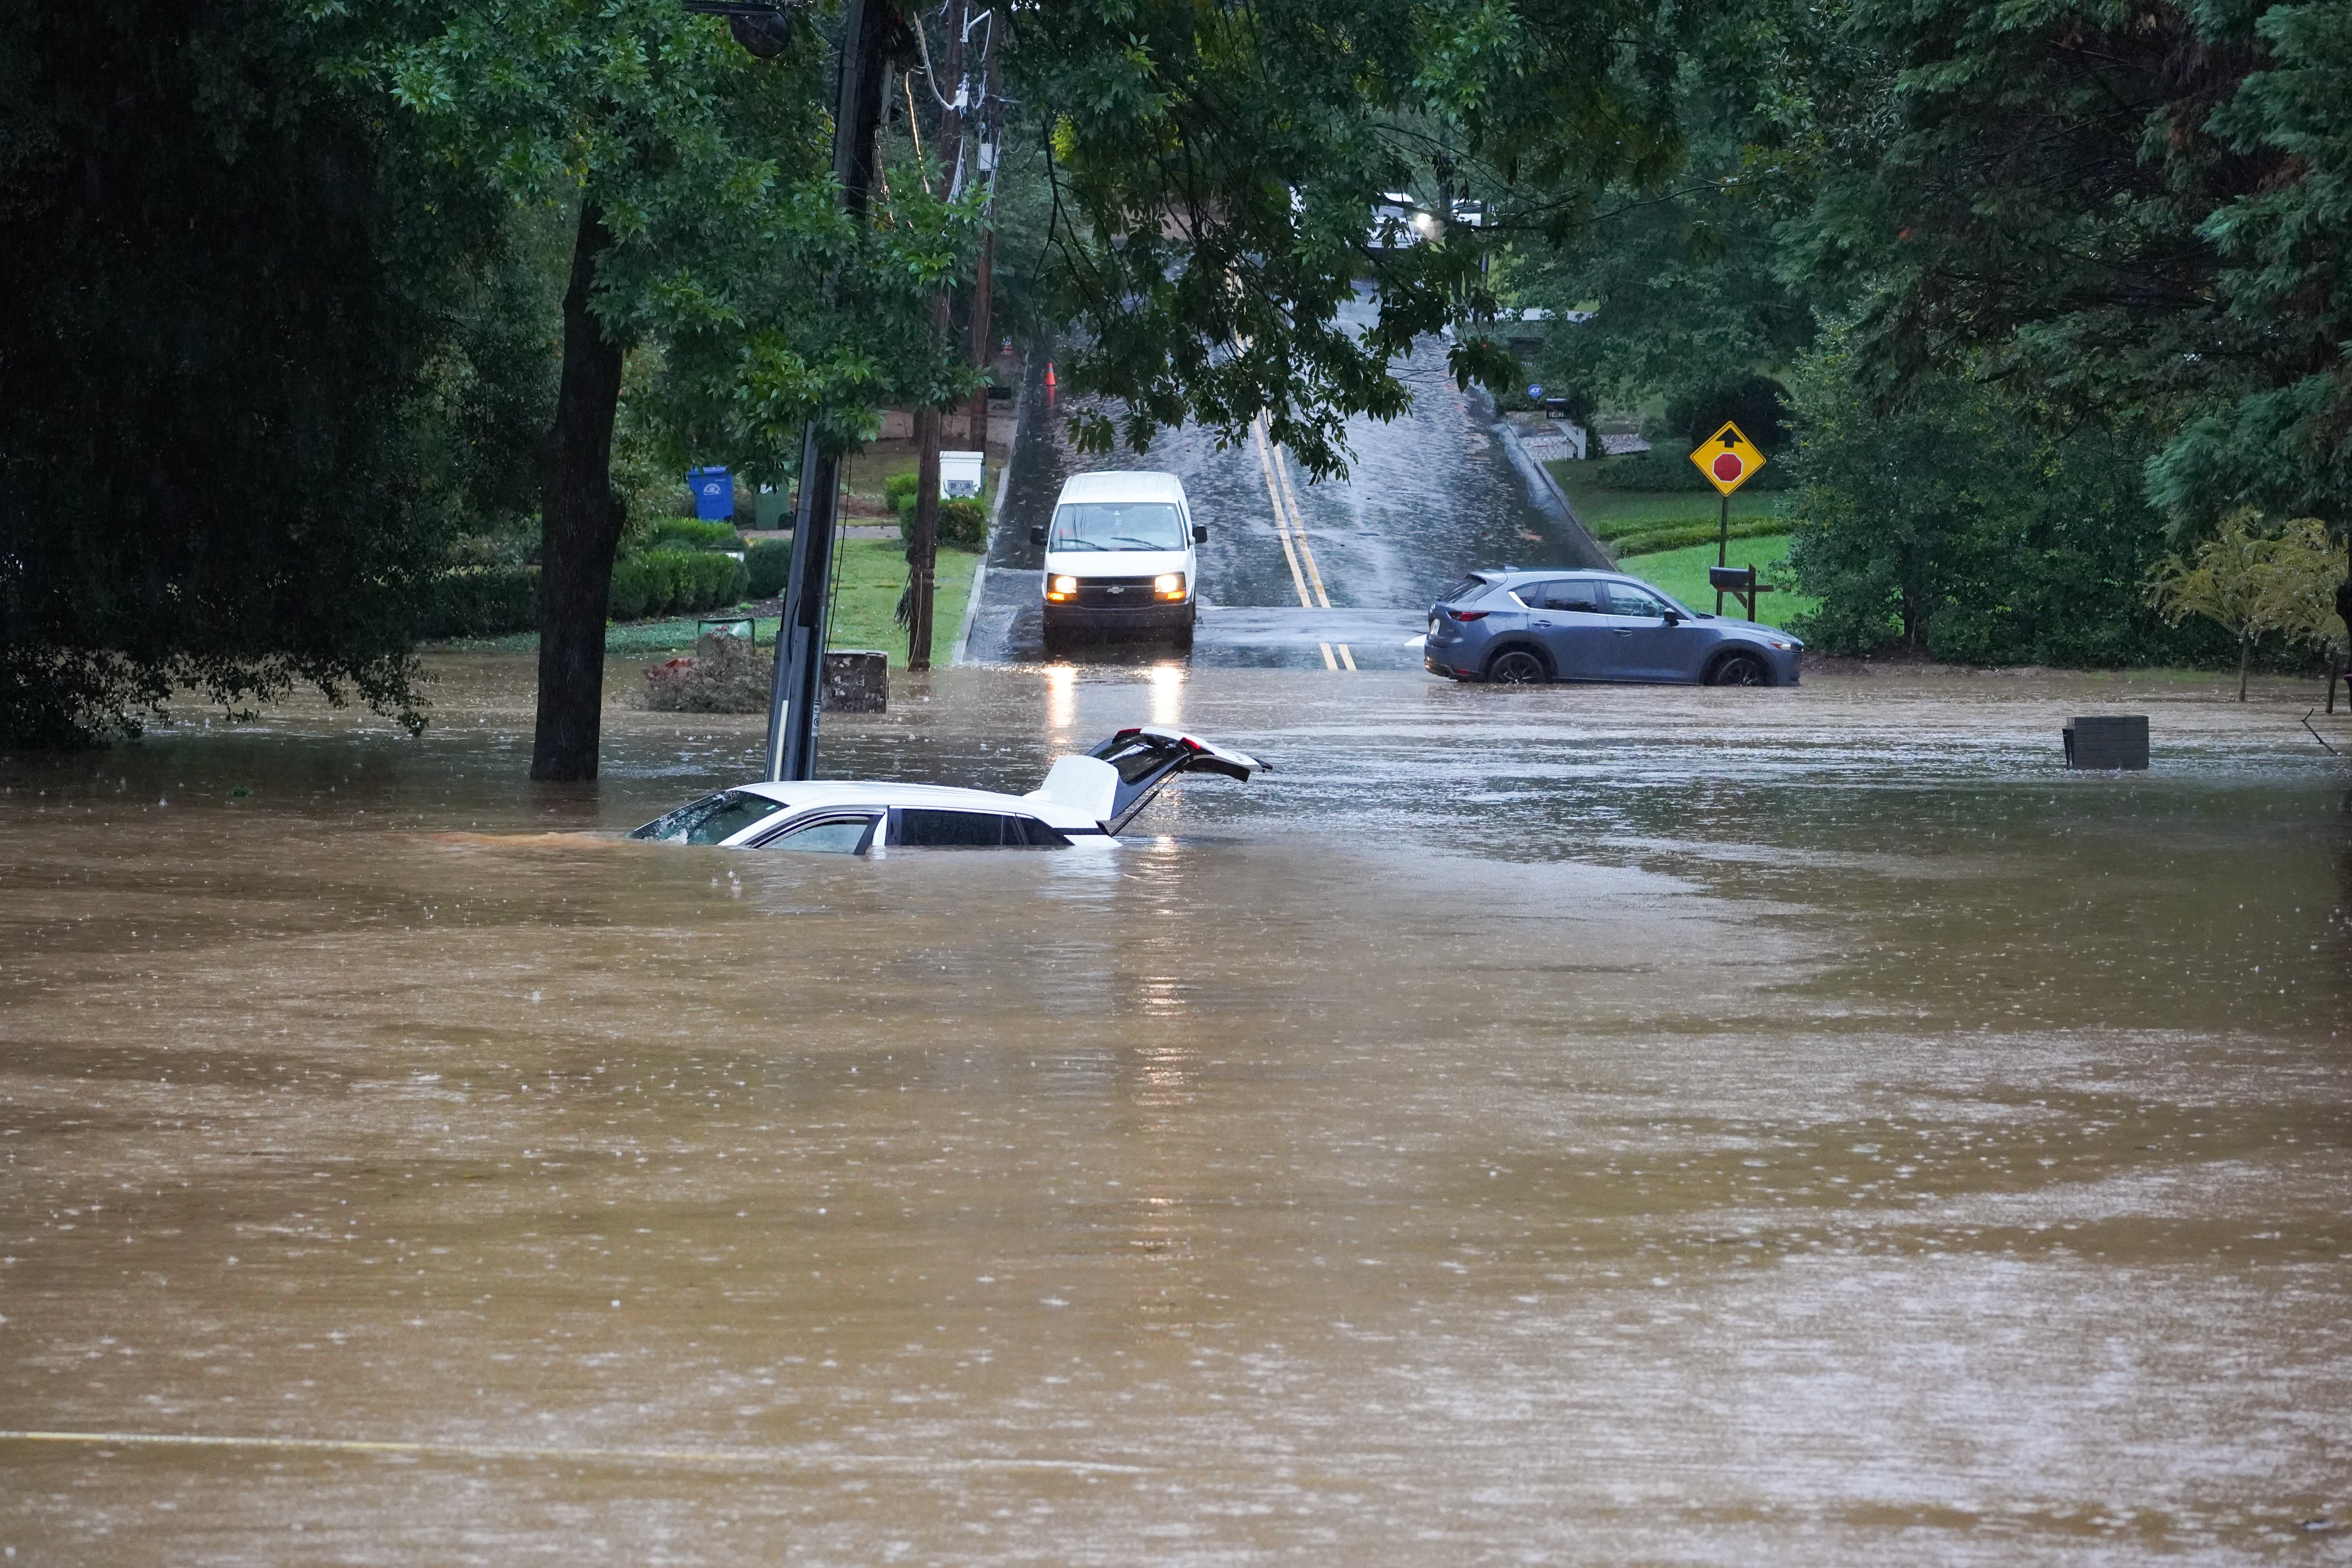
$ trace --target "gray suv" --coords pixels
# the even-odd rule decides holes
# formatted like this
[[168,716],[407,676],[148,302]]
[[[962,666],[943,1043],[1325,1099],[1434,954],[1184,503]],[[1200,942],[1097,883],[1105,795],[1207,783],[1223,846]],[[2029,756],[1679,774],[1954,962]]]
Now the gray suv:
[[1785,631],[1758,623],[1693,612],[1646,583],[1617,573],[1498,570],[1473,573],[1449,589],[1431,612],[1424,647],[1427,670],[1456,679],[1527,684],[1562,680],[1788,686],[1797,685],[1801,641]]

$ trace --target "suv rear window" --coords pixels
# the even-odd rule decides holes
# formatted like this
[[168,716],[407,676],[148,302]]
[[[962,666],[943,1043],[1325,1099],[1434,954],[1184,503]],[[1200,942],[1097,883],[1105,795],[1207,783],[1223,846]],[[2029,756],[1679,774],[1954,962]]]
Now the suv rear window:
[[1440,603],[1454,603],[1483,592],[1488,585],[1487,579],[1474,574],[1464,577],[1442,592],[1438,597]]

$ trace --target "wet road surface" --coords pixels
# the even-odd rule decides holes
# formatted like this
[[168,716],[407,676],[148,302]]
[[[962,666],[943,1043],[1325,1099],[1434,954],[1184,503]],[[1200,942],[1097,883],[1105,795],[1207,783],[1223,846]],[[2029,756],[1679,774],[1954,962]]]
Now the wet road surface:
[[[641,846],[599,838],[749,766],[757,721],[615,712],[600,787],[528,789],[527,660],[445,663],[441,726],[418,742],[309,710],[236,733],[197,726],[99,755],[0,760],[0,1542],[21,1563],[2028,1563],[2342,1561],[2352,1498],[2352,1221],[2346,1216],[2347,779],[2297,727],[2292,692],[2239,709],[2209,682],[1824,679],[1785,691],[1460,688],[1406,675],[1192,668],[950,670],[900,686],[889,716],[826,720],[831,770],[1026,788],[1055,752],[1138,720],[1187,724],[1273,759],[1261,781],[1182,784],[1113,853],[906,854],[873,864]],[[2155,715],[2156,770],[2116,778],[2059,770],[2063,719],[2113,710]]]
[[[1346,478],[1312,485],[1299,466],[1256,430],[1242,447],[1219,450],[1213,437],[1192,426],[1161,436],[1148,453],[1080,454],[1063,437],[1072,404],[1047,392],[1041,365],[1033,368],[1008,490],[966,662],[1002,664],[1042,659],[1041,549],[1030,542],[1030,528],[1047,522],[1063,482],[1075,472],[1148,468],[1176,472],[1211,540],[1198,550],[1204,606],[1192,662],[1203,666],[1420,668],[1417,636],[1437,593],[1468,569],[1503,564],[1603,567],[1608,564],[1504,439],[1487,397],[1458,390],[1445,369],[1444,342],[1426,338],[1397,370],[1416,395],[1409,414],[1389,425],[1360,417],[1348,426],[1355,459]],[[1113,644],[1080,652],[1083,664],[1129,664],[1152,658],[1157,650]]]

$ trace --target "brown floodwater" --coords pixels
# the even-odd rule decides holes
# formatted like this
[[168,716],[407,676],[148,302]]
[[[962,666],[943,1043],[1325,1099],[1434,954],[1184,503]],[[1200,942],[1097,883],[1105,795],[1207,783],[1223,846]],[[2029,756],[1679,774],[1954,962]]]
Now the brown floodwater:
[[[200,716],[99,754],[0,759],[0,1543],[15,1564],[2016,1563],[2344,1561],[2352,1522],[2352,1220],[2347,1203],[2347,767],[2305,734],[2288,683],[2242,708],[2201,679],[1873,676],[1779,692],[1454,689],[1411,675],[1150,668],[954,670],[900,686],[891,715],[826,721],[828,771],[1028,788],[1052,756],[1134,721],[1177,721],[1268,756],[1277,773],[1172,790],[1111,853],[901,854],[871,863],[639,845],[610,836],[752,765],[757,721],[615,711],[599,786],[529,786],[527,660],[444,660],[439,723],[421,740],[311,706],[235,728]],[[2144,776],[2066,774],[2059,725],[2098,710],[2153,714],[2156,767]]]

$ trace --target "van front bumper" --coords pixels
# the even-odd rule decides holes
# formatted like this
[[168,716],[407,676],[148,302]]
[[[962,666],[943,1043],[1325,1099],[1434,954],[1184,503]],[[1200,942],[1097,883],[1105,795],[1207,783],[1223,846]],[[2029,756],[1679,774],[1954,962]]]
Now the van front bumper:
[[1193,625],[1196,605],[1190,600],[1180,603],[1144,603],[1133,606],[1071,605],[1045,604],[1043,610],[1045,626],[1055,631],[1174,630]]

